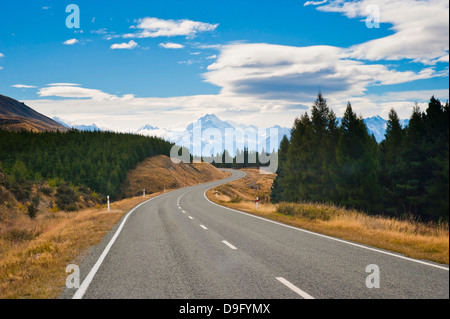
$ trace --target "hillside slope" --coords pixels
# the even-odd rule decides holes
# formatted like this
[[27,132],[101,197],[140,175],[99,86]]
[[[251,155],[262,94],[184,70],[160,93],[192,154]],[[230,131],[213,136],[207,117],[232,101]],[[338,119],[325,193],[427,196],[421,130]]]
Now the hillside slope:
[[169,157],[161,155],[149,158],[140,163],[136,168],[129,173],[122,189],[124,194],[128,197],[135,196],[142,193],[144,188],[148,194],[160,191],[165,189],[172,189],[211,181],[228,177],[229,173],[224,172],[207,163],[179,164],[174,164]]
[[0,95],[0,128],[1,128],[13,131],[19,131],[23,129],[35,132],[52,131],[67,131],[67,128],[42,114],[37,112],[23,103],[6,96]]

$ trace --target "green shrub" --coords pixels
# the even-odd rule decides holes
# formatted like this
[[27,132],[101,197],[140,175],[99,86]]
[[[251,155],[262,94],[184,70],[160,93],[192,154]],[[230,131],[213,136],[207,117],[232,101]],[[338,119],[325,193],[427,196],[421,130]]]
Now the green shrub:
[[32,187],[32,183],[27,181],[28,182],[24,181],[20,182],[15,182],[11,185],[9,189],[11,192],[19,202],[23,202],[28,200],[30,196]]
[[53,193],[53,189],[50,187],[41,187],[39,190],[41,193],[47,196],[51,196]]
[[283,202],[278,205],[277,212],[278,213],[285,215],[292,216],[294,215],[295,211],[293,204],[285,203]]
[[28,205],[27,209],[28,213],[28,216],[32,219],[34,219],[35,218],[38,211],[37,207],[33,204],[29,204],[31,205]]
[[231,203],[238,203],[242,202],[243,199],[241,197],[237,196],[230,200]]
[[14,228],[0,235],[3,239],[8,241],[15,242],[29,241],[37,237],[41,234],[41,232],[36,230],[16,229]]
[[74,190],[66,183],[64,183],[57,188],[56,197],[56,203],[57,207],[61,210],[68,211],[72,211],[77,210],[75,203],[76,203],[78,199],[76,195]]
[[287,203],[283,202],[278,205],[277,212],[278,213],[290,216],[294,216],[311,220],[322,220],[326,221],[332,219],[330,218],[338,213],[335,207],[318,204],[317,205],[311,204],[303,204]]

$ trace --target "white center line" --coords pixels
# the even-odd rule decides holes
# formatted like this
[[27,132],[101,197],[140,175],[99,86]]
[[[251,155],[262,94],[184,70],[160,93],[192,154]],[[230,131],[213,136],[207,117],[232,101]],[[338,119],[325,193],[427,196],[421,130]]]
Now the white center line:
[[207,227],[203,226],[205,225],[201,225],[199,226],[205,230],[207,230]]
[[195,219],[191,216],[187,216],[191,219]]
[[286,286],[299,295],[305,299],[315,299],[310,295],[294,285],[282,277],[276,277],[276,279]]
[[182,213],[186,213],[186,211],[182,210]]
[[229,247],[230,248],[236,250],[237,248],[228,242],[224,240],[221,242],[223,243]]

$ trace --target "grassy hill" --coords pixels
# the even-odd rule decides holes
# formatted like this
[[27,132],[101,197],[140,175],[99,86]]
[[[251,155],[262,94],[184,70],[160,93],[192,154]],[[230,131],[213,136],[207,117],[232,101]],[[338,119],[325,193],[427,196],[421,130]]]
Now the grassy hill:
[[37,112],[23,103],[0,94],[0,128],[11,131],[18,131],[25,130],[33,132],[56,131],[66,132],[69,129],[56,122],[44,115]]
[[127,197],[135,196],[141,194],[145,188],[147,193],[152,193],[161,191],[165,188],[170,189],[183,187],[211,181],[227,177],[228,173],[219,170],[210,164],[206,163],[178,164],[174,164],[168,156],[161,155],[149,158],[138,164],[136,168],[129,172],[122,188],[122,193]]

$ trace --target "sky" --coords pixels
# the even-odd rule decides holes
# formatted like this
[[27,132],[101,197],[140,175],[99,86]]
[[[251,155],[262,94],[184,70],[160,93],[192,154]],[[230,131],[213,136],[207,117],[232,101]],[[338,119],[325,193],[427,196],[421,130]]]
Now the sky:
[[390,108],[394,108],[402,118],[408,118],[416,102],[424,109],[432,94],[444,102],[449,99],[449,0],[320,0],[316,1],[216,0],[149,1],[17,0],[2,2],[0,13],[0,93],[21,101],[49,117],[59,117],[73,124],[96,124],[102,128],[120,131],[136,130],[146,124],[167,129],[182,129],[203,115],[213,113],[222,119],[242,124],[270,127],[276,125],[291,127],[295,119],[309,110],[320,90],[337,116],[342,116],[348,102],[352,103],[354,111],[365,117],[380,115],[386,119]]

